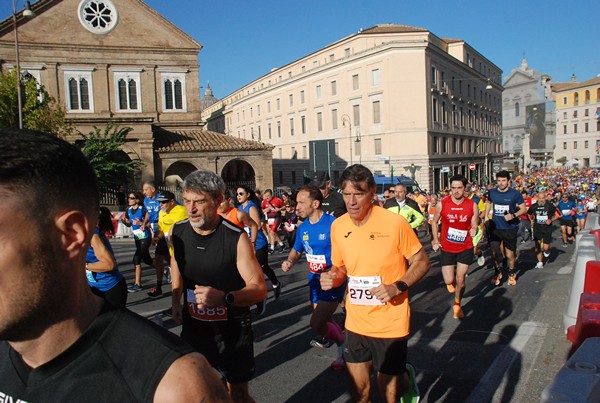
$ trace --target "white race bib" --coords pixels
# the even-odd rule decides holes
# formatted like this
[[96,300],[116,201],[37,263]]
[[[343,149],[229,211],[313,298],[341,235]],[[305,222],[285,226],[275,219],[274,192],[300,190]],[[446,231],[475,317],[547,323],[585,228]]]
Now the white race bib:
[[192,318],[202,321],[227,321],[227,307],[221,306],[211,308],[199,309],[197,304],[195,295],[194,290],[186,289],[187,297],[186,299],[187,303],[188,312]]
[[495,204],[494,207],[494,215],[501,216],[502,216],[509,213],[509,205],[499,205]]
[[135,229],[132,231],[135,238],[136,239],[145,239],[147,236],[145,230],[141,228],[137,228],[139,229]]
[[564,209],[560,211],[563,216],[567,216],[571,215],[572,210],[568,209]]
[[536,216],[536,222],[539,224],[546,224],[548,218],[547,214],[543,215],[540,215]]
[[275,218],[268,218],[267,222],[269,226],[270,225],[273,225],[275,222]]
[[306,257],[309,269],[312,273],[321,273],[325,271],[327,267],[325,255],[316,255],[306,254]]
[[348,283],[348,295],[350,299],[350,303],[358,305],[384,305],[384,303],[370,294],[369,290],[382,284],[380,276],[349,276]]
[[462,243],[466,240],[467,234],[467,230],[460,230],[455,228],[449,227],[447,235],[447,240],[454,243]]

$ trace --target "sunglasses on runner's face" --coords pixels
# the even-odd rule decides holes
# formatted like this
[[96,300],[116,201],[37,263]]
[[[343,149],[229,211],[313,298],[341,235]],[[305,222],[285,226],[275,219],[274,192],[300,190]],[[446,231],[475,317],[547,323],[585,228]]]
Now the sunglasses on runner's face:
[[130,197],[132,196],[128,197],[128,199],[133,200],[138,199],[135,197]]
[[245,192],[237,192],[237,195],[241,195],[241,196],[245,195]]

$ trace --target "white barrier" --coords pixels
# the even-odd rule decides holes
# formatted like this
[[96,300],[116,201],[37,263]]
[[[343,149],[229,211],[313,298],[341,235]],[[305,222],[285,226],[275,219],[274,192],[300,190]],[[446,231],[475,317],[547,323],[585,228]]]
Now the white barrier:
[[118,224],[117,229],[115,235],[116,238],[131,237],[133,234],[131,227],[127,227],[126,225],[122,223],[121,219],[125,216],[125,212],[114,212],[112,215],[114,220],[118,221]]
[[577,235],[575,255],[576,257],[573,273],[573,279],[566,309],[563,315],[563,319],[565,334],[569,327],[575,325],[579,308],[579,303],[581,294],[584,288],[586,265],[588,261],[600,261],[600,252],[597,237],[585,230]]
[[574,403],[590,403],[600,401],[600,337],[591,337],[586,339],[561,369],[550,384],[544,390],[541,397],[541,403],[567,402]]

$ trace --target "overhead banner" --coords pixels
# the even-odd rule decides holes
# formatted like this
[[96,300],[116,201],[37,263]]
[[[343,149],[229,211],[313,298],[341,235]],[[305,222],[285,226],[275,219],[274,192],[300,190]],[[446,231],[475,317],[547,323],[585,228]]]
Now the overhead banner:
[[526,106],[526,130],[528,130],[530,135],[529,139],[531,151],[544,150],[547,148],[545,120],[545,106],[544,102],[539,104],[531,105]]

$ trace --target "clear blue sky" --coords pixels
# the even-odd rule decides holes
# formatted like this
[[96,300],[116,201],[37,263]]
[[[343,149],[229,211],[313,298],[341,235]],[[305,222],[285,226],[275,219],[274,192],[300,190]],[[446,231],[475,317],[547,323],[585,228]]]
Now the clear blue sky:
[[[600,0],[531,0],[527,1],[505,0],[490,1],[484,0],[302,0],[230,0],[216,1],[194,0],[146,0],[148,4],[204,46],[199,55],[201,86],[209,82],[216,98],[221,98],[277,67],[287,64],[353,33],[380,23],[395,23],[426,28],[439,37],[461,38],[502,69],[504,78],[520,63],[524,53],[530,67],[552,77],[554,82],[568,81],[573,73],[580,82],[600,75],[600,30],[597,25],[600,14]],[[12,14],[11,0],[3,0],[0,5],[0,16],[6,18]],[[23,7],[23,0],[18,0],[19,7]],[[118,6],[120,0],[111,0]]]

